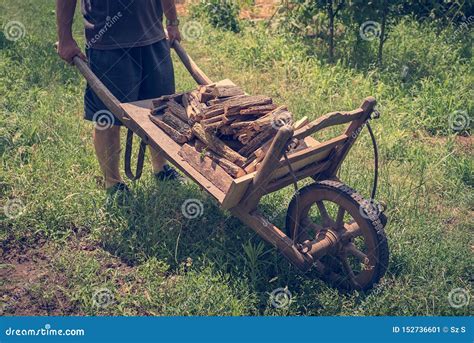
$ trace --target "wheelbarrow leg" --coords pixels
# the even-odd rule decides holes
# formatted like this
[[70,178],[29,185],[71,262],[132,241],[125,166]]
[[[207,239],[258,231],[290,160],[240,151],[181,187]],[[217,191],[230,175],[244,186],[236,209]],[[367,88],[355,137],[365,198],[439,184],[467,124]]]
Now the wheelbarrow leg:
[[245,224],[251,228],[265,240],[274,246],[294,265],[303,272],[309,271],[313,263],[313,260],[310,255],[301,253],[296,247],[293,241],[278,228],[271,223],[264,217],[256,211],[252,213],[249,213],[238,207],[236,207],[230,210],[232,214],[241,220]]

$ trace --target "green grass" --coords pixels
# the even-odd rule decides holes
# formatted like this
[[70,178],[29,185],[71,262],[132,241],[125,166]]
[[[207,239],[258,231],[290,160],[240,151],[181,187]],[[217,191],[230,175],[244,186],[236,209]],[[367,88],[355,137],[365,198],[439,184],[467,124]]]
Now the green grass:
[[[56,39],[53,1],[5,1],[0,4],[0,25],[16,19],[26,27],[25,37],[13,43],[0,34],[0,150],[2,157],[0,180],[1,206],[8,205],[14,199],[23,205],[22,213],[12,219],[2,213],[0,228],[3,258],[12,252],[40,252],[47,257],[44,263],[45,275],[24,285],[26,297],[38,314],[191,315],[468,315],[473,307],[452,308],[448,301],[448,293],[457,287],[471,291],[472,271],[473,177],[472,144],[461,144],[449,125],[449,114],[459,110],[472,114],[472,61],[460,43],[449,41],[449,31],[438,36],[435,31],[407,20],[396,27],[386,45],[386,70],[359,70],[340,63],[332,66],[308,55],[307,47],[247,25],[240,35],[215,30],[203,25],[203,35],[199,41],[185,43],[189,52],[213,79],[230,78],[250,93],[265,93],[288,105],[298,118],[306,115],[313,118],[330,111],[357,108],[365,96],[374,95],[380,103],[382,118],[373,123],[381,153],[380,198],[387,203],[390,222],[386,229],[391,253],[389,269],[381,284],[368,294],[342,294],[318,280],[301,276],[271,247],[236,219],[219,209],[215,202],[193,185],[155,184],[147,164],[143,179],[131,185],[134,197],[130,207],[122,210],[106,205],[100,171],[93,152],[90,123],[82,121],[82,98],[85,82],[76,71],[59,60],[51,46]],[[349,185],[369,197],[373,169],[370,141],[365,133],[344,163],[340,177]],[[291,188],[265,197],[261,208],[282,228]],[[204,203],[204,216],[189,220],[181,213],[181,205],[187,198],[197,198]],[[274,309],[268,295],[279,287],[287,287],[293,296],[289,307]],[[19,314],[11,294],[4,290],[10,280],[0,280],[2,300],[10,314]],[[195,86],[182,67],[177,65],[177,89],[188,90]],[[96,306],[93,295],[105,288],[112,294],[113,301],[105,307]],[[78,16],[74,28],[76,37],[83,43],[81,21]],[[404,65],[409,67],[407,78],[399,76]]]

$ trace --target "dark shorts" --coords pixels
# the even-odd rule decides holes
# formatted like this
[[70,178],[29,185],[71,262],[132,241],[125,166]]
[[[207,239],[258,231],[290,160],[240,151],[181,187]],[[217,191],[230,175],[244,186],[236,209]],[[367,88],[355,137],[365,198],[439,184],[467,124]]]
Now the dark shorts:
[[[87,49],[86,52],[90,68],[120,102],[130,102],[158,97],[175,93],[175,86],[173,65],[171,59],[169,42],[164,39],[150,45],[128,49],[115,49],[109,50]],[[88,85],[84,97],[85,114],[84,119],[94,121],[103,120],[102,116],[109,114],[108,109]],[[123,125],[115,116],[113,120],[113,125]]]

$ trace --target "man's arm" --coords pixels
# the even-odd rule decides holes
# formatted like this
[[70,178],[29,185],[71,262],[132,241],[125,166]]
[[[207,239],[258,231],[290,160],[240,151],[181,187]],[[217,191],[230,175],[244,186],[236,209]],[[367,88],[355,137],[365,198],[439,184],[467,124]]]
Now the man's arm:
[[[175,0],[161,0],[163,10],[165,15],[167,19],[168,20],[172,22],[177,20],[177,13],[175,4]],[[181,41],[181,37],[178,25],[167,25],[168,38],[172,43],[174,40]]]
[[72,33],[72,27],[73,21],[77,0],[57,0],[56,3],[57,31],[59,40],[58,45],[58,53],[60,57],[71,64],[74,57],[78,56],[85,60],[86,58],[74,39]]

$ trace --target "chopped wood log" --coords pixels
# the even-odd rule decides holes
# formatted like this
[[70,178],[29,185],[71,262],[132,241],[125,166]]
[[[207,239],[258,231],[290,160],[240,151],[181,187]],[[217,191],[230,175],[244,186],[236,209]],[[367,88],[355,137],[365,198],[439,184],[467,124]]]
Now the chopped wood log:
[[177,143],[182,144],[186,143],[189,139],[184,135],[180,133],[176,130],[158,118],[150,115],[150,120],[154,123],[160,128]]
[[223,103],[226,116],[236,115],[240,113],[241,110],[254,106],[267,105],[272,103],[272,99],[268,97],[264,96],[250,96],[246,97],[240,98],[232,102],[227,103],[225,102]]
[[215,186],[225,193],[229,188],[233,181],[233,179],[226,171],[210,158],[206,156],[203,156],[191,146],[188,144],[184,144],[179,151],[179,155],[195,169],[207,179],[212,182]]
[[240,98],[245,97],[245,95],[239,95],[235,96],[226,98],[219,98],[208,101],[207,104],[210,106],[221,104],[227,101],[234,101]]
[[208,146],[213,151],[241,167],[245,161],[245,158],[235,151],[228,146],[218,138],[208,132],[205,131],[201,124],[197,123],[191,128],[196,137]]
[[189,119],[189,117],[187,116],[185,108],[172,99],[166,103],[170,112],[177,117],[183,121],[183,122],[188,123]]
[[218,122],[222,122],[225,117],[224,118],[224,114],[222,114],[210,118],[201,120],[200,122],[202,125],[206,125]]
[[228,85],[230,86],[217,86],[212,90],[212,94],[216,97],[221,97],[219,98],[226,97],[231,97],[240,95],[244,95],[244,91],[239,87],[238,86],[234,86]]
[[191,139],[193,135],[191,127],[180,119],[172,114],[167,110],[166,110],[162,117],[158,119],[160,119],[174,129],[180,133],[186,136],[189,140]]
[[255,115],[260,116],[272,111],[276,109],[278,105],[273,104],[267,104],[269,105],[255,106],[240,110],[240,115],[244,116],[247,115]]
[[172,99],[179,103],[181,103],[182,99],[181,99],[184,93],[175,93],[177,94],[165,95],[164,95],[156,99],[153,99],[152,101],[153,107],[157,107],[162,105]]
[[152,109],[151,113],[152,115],[156,115],[163,114],[163,113],[166,109],[167,108],[167,104],[162,104],[164,105],[161,105],[153,109]]
[[208,150],[207,146],[199,140],[196,140],[194,147],[199,152],[210,158],[217,163],[230,175],[235,178],[241,177],[241,176],[245,175],[245,171],[241,168],[235,164],[220,156]]
[[233,129],[237,130],[244,129],[248,129],[252,127],[252,121],[239,121],[237,122],[231,123],[230,126]]
[[209,108],[204,111],[203,110],[202,117],[203,119],[207,119],[211,118],[215,116],[224,114],[224,109],[222,108],[217,108],[209,107]]
[[285,120],[290,120],[292,116],[290,112],[288,112],[286,106],[281,106],[252,122],[252,126],[254,130],[261,131],[263,127],[270,125],[278,126],[282,126],[279,121],[286,122]]
[[269,140],[276,134],[277,130],[271,126],[270,126],[256,136],[246,145],[241,149],[237,152],[243,156],[247,157],[251,154],[262,145]]

